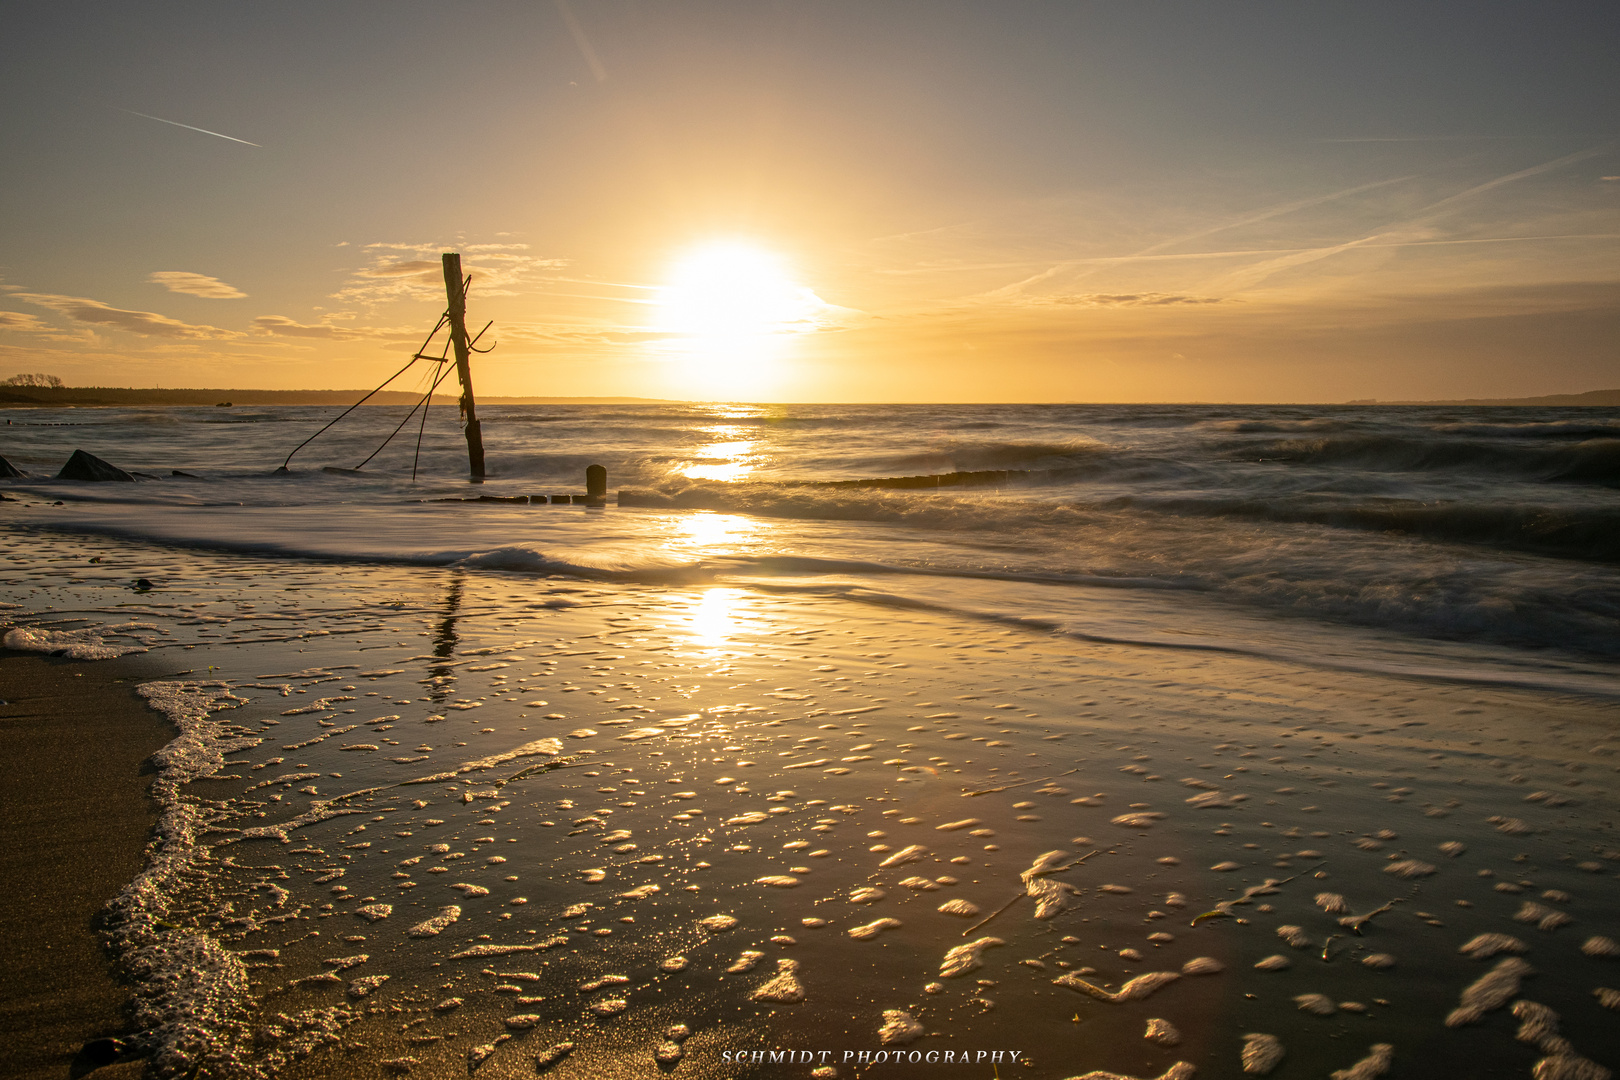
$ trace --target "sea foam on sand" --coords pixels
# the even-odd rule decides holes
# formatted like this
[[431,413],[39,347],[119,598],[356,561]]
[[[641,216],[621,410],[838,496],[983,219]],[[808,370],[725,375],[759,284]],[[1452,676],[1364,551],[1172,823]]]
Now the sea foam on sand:
[[[362,1065],[434,1075],[547,1066],[595,1075],[767,1044],[873,1050],[884,1032],[906,1050],[1019,1044],[1041,1074],[1159,1076],[1183,1066],[1141,1034],[1150,1014],[1180,1031],[1179,1058],[1213,1074],[1239,1067],[1238,1031],[1270,1032],[1293,1067],[1371,1075],[1385,1067],[1468,1070],[1522,1045],[1487,1024],[1443,1025],[1448,1009],[1507,1006],[1515,996],[1491,951],[1525,950],[1513,976],[1540,1000],[1590,1001],[1614,962],[1582,941],[1616,937],[1620,900],[1608,887],[1620,861],[1600,823],[1612,819],[1611,705],[1523,689],[1458,687],[1190,651],[1089,644],[928,611],[872,608],[810,592],[515,579],[494,572],[292,565],[187,553],[164,604],[139,610],[187,673],[142,688],[181,732],[155,759],[161,816],[145,870],[110,907],[114,955],[135,980],[140,1039],[165,1074],[317,1076]],[[1594,1063],[1614,1058],[1610,1013],[1561,1006],[1558,1035]],[[1212,808],[1187,804],[1185,779],[1249,797]],[[1334,1025],[1354,1027],[1353,1050],[1314,1057]],[[1313,994],[1332,1007],[1328,1016],[1298,1010],[1290,1000]],[[79,614],[110,619],[87,589]],[[1275,964],[1279,927],[1297,951]],[[330,979],[331,959],[369,958]],[[1538,905],[1536,926],[1514,920],[1527,901]],[[1383,871],[1403,860],[1423,866],[1419,875]],[[1576,926],[1541,930],[1551,912]]]

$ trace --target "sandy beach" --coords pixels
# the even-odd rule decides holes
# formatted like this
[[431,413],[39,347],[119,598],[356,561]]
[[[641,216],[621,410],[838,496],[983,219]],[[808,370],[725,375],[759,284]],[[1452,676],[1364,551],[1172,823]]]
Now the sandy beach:
[[[233,558],[95,539],[34,540],[28,560],[12,562],[12,589],[54,620],[96,606],[100,628],[37,630],[150,650],[141,660],[193,673],[141,689],[184,733],[159,764],[165,840],[111,914],[113,955],[136,980],[137,1037],[154,1071],[212,1076],[527,1076],[824,1076],[991,1074],[1062,1078],[1088,1074],[1234,1076],[1278,1044],[1277,1076],[1382,1075],[1526,1076],[1544,1058],[1573,1077],[1613,1059],[1620,855],[1613,835],[1616,703],[1598,697],[1321,668],[1226,652],[1107,644],[888,603],[833,601],[815,587],[679,587]],[[154,593],[108,599],[132,567],[161,585]],[[135,835],[105,891],[134,876]],[[1523,1002],[1552,1011],[1533,1031]]]
[[0,1001],[0,1023],[12,1077],[40,1078],[78,1075],[93,1063],[78,1056],[86,1041],[124,1033],[127,1028],[127,988],[113,977],[96,929],[103,905],[138,873],[157,808],[147,794],[152,775],[147,758],[175,735],[172,726],[134,693],[134,684],[159,672],[141,658],[107,662],[79,662],[8,652],[0,655],[0,734],[8,767],[0,780],[0,800],[7,808],[0,867],[7,904],[0,911],[0,931],[7,943],[0,980],[8,989]]

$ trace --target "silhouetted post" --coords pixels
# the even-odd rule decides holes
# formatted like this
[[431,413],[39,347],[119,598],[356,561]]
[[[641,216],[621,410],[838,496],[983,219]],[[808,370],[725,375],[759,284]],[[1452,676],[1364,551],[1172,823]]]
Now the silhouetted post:
[[459,253],[444,253],[442,257],[452,344],[454,349],[458,376],[462,389],[460,408],[465,418],[465,434],[468,448],[471,477],[474,482],[482,482],[485,476],[484,451],[481,436],[481,427],[476,415],[475,401],[470,372],[468,340],[465,323],[465,293]]
[[587,499],[594,502],[599,501],[605,501],[607,493],[607,469],[603,466],[596,463],[587,467],[586,475]]

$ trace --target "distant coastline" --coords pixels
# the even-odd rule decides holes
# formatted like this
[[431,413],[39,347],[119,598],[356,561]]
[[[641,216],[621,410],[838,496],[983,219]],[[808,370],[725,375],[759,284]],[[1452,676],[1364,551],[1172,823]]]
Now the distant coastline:
[[[243,406],[349,406],[365,395],[365,390],[287,390],[0,386],[0,408],[22,407]],[[1620,407],[1620,388],[1574,393],[1530,397],[1411,400],[1360,399],[1342,402],[1289,402],[1282,405],[1419,406]],[[692,404],[686,400],[623,396],[490,396],[479,396],[481,405],[555,404],[559,405]],[[396,391],[379,391],[366,404],[383,406],[415,404],[421,395]],[[435,405],[454,405],[457,399],[452,395],[434,395]],[[1086,402],[1065,402],[1060,404],[1094,404]],[[1209,404],[1207,403],[1157,403],[1152,404]]]
[[[366,394],[366,390],[289,390],[67,387],[0,387],[0,407],[189,406],[270,406],[351,405]],[[671,404],[663,399],[628,397],[479,396],[481,405],[522,404]],[[410,405],[420,400],[420,394],[396,391],[379,391],[366,404],[371,405]],[[456,405],[455,396],[435,395],[434,404]]]
[[1540,407],[1585,406],[1607,407],[1620,406],[1620,389],[1607,389],[1575,394],[1562,394],[1515,398],[1486,398],[1427,400],[1392,400],[1364,399],[1348,401],[1346,405],[1503,406]]

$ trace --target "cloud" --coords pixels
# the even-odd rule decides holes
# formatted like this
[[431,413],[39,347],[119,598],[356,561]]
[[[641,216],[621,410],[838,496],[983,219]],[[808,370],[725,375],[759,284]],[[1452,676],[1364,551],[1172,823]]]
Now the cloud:
[[162,285],[171,292],[209,299],[234,299],[247,297],[246,293],[212,276],[184,271],[157,271],[149,274],[147,280],[152,283]]
[[315,338],[331,340],[347,340],[362,336],[358,332],[326,323],[314,324],[303,324],[285,316],[277,315],[264,315],[252,319],[252,332],[259,335],[272,336]]
[[1147,292],[1130,294],[1087,294],[1054,296],[1049,298],[1049,302],[1068,305],[1094,307],[1115,307],[1193,305],[1207,305],[1233,302],[1225,298]]
[[37,316],[27,313],[0,310],[0,330],[5,330],[23,332],[43,332],[49,330],[49,326],[41,321]]
[[258,316],[252,320],[251,331],[257,336],[348,341],[360,339],[372,339],[386,342],[419,343],[424,331],[419,327],[349,327],[336,324],[356,317],[353,312],[337,312],[323,315],[319,323],[305,324],[281,315]]
[[364,246],[370,264],[353,272],[348,282],[332,296],[341,302],[369,304],[397,300],[444,300],[442,253],[449,247],[460,247],[464,273],[472,275],[475,290],[482,295],[519,295],[543,272],[566,264],[564,260],[546,259],[528,254],[528,244],[492,244],[454,245],[378,242]]
[[27,302],[50,309],[81,323],[118,329],[143,336],[193,340],[225,340],[242,337],[241,333],[211,326],[190,324],[155,313],[120,309],[92,299],[52,294],[18,293],[17,297]]

